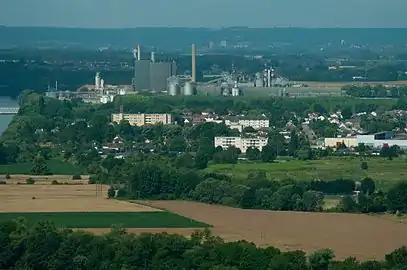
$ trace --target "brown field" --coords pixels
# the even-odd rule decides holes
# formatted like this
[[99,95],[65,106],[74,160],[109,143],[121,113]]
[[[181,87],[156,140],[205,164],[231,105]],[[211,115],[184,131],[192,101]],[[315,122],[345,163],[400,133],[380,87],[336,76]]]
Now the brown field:
[[[285,250],[295,250],[299,249],[309,252],[323,248],[330,248],[334,250],[337,257],[342,259],[349,256],[353,256],[359,259],[383,259],[385,254],[389,253],[395,249],[407,244],[407,224],[386,217],[352,214],[326,213],[282,212],[259,210],[246,210],[214,205],[207,205],[193,202],[179,201],[151,201],[147,204],[159,208],[163,208],[180,215],[213,225],[212,231],[215,235],[219,235],[227,241],[246,240],[255,243],[260,246],[272,245]],[[180,230],[179,233],[186,234],[186,230]]]
[[0,185],[0,212],[142,212],[161,211],[144,205],[140,205],[128,202],[107,199],[106,197],[108,186],[103,186],[102,194],[96,196],[96,185]]

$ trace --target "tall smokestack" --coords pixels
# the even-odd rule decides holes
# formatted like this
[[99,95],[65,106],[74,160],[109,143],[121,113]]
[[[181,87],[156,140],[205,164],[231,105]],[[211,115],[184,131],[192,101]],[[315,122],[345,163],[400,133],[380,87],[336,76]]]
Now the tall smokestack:
[[140,46],[138,43],[137,48],[137,60],[140,61],[141,59],[141,55]]
[[194,83],[196,82],[196,49],[195,44],[192,44],[192,72],[191,76],[192,75],[191,81]]
[[151,62],[153,62],[154,64],[155,60],[155,53],[153,50],[151,53]]

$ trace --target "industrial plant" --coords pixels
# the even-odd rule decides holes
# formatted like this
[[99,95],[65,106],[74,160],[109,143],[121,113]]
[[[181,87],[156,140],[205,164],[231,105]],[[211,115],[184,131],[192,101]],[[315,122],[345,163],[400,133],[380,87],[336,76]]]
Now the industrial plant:
[[157,62],[155,58],[155,52],[151,52],[150,59],[142,59],[140,45],[137,45],[137,49],[134,53],[134,76],[132,85],[134,91],[141,91],[145,90],[159,92],[167,90],[167,81],[169,77],[176,75],[177,71],[177,66],[175,62]]
[[94,85],[84,85],[79,88],[75,91],[62,91],[58,89],[58,82],[55,82],[55,88],[48,87],[48,91],[44,94],[48,97],[64,100],[62,99],[70,99],[77,98],[81,99],[85,102],[92,103],[105,103],[112,102],[116,95],[124,95],[130,91],[129,87],[125,86],[115,85],[106,85],[104,80],[102,77],[100,72],[97,72],[94,79]]
[[188,96],[196,94],[196,50],[195,45],[192,45],[192,57],[191,62],[192,68],[192,73],[191,77],[177,76],[177,66],[175,62],[158,62],[155,58],[155,52],[151,52],[150,59],[142,59],[140,45],[137,45],[137,48],[134,52],[134,56],[135,60],[134,65],[134,76],[132,85],[134,91],[150,91],[158,93],[161,92],[166,92],[168,95],[173,96],[183,95]]

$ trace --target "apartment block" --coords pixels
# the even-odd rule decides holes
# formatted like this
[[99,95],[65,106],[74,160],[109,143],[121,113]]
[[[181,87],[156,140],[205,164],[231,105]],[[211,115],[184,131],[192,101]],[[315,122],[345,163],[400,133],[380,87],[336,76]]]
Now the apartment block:
[[165,124],[169,124],[173,121],[172,120],[171,114],[127,114],[120,113],[116,114],[112,114],[112,122],[114,122],[118,123],[123,120],[129,121],[130,125],[137,126],[152,125],[160,123]]
[[267,145],[268,141],[268,138],[258,137],[249,138],[237,137],[215,137],[214,146],[216,147],[220,146],[224,149],[230,148],[229,147],[233,146],[240,149],[242,153],[246,153],[247,149],[251,147],[259,149],[261,151],[263,147]]
[[267,119],[239,119],[233,120],[229,119],[225,119],[225,125],[230,126],[238,126],[238,125],[242,126],[243,129],[247,127],[251,127],[254,129],[270,128],[269,127],[269,120]]

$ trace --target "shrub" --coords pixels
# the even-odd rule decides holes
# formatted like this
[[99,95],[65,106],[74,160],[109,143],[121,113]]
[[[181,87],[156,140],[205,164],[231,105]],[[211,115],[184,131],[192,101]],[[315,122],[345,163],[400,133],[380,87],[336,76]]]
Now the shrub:
[[26,179],[26,184],[31,184],[29,185],[34,184],[35,184],[35,180],[31,178],[27,178],[29,179]]
[[75,173],[72,177],[72,180],[81,180],[82,179],[81,176],[82,175],[76,174]]
[[114,198],[115,194],[115,189],[112,187],[111,186],[108,190],[107,194],[108,196],[108,198]]
[[56,180],[52,180],[51,185],[57,185],[60,183]]
[[364,161],[364,162],[361,163],[361,169],[363,170],[367,170],[368,168],[368,163]]
[[4,185],[7,184],[6,181],[0,181],[0,185]]
[[5,175],[5,179],[11,179],[11,177],[9,173],[8,173]]

